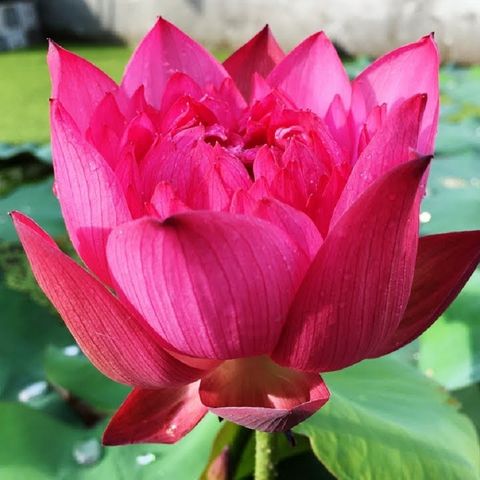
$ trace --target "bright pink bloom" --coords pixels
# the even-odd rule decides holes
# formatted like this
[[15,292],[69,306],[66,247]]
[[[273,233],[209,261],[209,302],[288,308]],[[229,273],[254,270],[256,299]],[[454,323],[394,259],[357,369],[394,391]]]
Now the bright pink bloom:
[[314,34],[285,56],[267,27],[221,65],[200,46],[165,20],[160,19],[135,52],[119,86],[88,62],[52,43],[48,57],[53,83],[51,114],[55,186],[70,237],[87,270],[62,253],[48,235],[20,212],[12,217],[39,284],[54,304],[86,355],[108,377],[135,387],[106,430],[105,443],[174,442],[192,429],[208,410],[244,426],[267,431],[287,430],[312,414],[328,400],[329,393],[319,374],[393,351],[420,335],[449,305],[480,260],[480,230],[418,238],[418,217],[438,120],[438,54],[431,35],[385,55],[351,82],[326,34]]

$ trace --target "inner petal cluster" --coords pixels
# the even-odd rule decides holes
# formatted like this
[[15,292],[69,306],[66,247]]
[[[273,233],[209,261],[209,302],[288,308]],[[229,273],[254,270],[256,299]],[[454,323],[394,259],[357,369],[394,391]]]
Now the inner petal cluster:
[[323,235],[327,232],[333,208],[345,184],[350,169],[347,153],[339,147],[331,131],[321,119],[311,111],[298,109],[284,94],[275,89],[247,105],[229,78],[219,87],[202,88],[184,73],[174,73],[167,84],[158,109],[145,101],[144,88],[140,87],[131,97],[115,92],[107,95],[98,106],[87,130],[87,137],[109,163],[123,190],[133,219],[151,215],[162,219],[176,213],[191,210],[206,210],[245,213],[244,202],[237,201],[239,195],[253,203],[266,198],[273,198],[308,215]]

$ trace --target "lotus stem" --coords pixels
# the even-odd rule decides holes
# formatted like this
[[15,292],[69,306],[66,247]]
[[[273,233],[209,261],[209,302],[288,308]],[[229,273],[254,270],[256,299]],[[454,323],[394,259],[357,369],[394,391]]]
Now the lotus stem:
[[255,431],[255,480],[274,480],[275,474],[273,459],[273,435],[265,432]]

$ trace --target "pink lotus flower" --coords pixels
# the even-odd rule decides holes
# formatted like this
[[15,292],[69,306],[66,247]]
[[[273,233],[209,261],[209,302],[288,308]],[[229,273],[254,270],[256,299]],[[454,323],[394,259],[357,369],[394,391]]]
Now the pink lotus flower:
[[311,36],[285,56],[267,27],[221,64],[191,39],[165,20],[159,20],[134,53],[120,86],[91,64],[52,43],[48,57],[53,83],[51,118],[56,191],[71,240],[87,270],[66,256],[46,233],[20,212],[12,216],[36,278],[93,364],[111,379],[135,387],[106,429],[105,443],[173,442],[189,432],[208,410],[246,427],[267,431],[285,431],[309,416],[327,402],[329,393],[319,374],[394,351],[422,333],[449,306],[480,260],[480,231],[418,237],[418,219],[438,118],[438,54],[431,35],[393,51],[372,64],[351,83],[329,39],[322,33]]

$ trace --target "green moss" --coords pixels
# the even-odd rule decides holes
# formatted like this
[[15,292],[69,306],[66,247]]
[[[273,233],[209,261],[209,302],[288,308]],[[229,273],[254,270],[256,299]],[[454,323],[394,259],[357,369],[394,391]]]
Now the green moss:
[[[34,277],[22,246],[16,242],[0,242],[0,269],[3,273],[4,282],[8,288],[27,294],[33,300],[40,305],[49,307],[53,312],[55,310],[38,285]],[[75,253],[68,237],[56,238],[57,243],[63,251],[78,262],[78,257]]]
[[34,301],[44,306],[48,306],[49,302],[36,282],[30,269],[23,249],[19,244],[2,242],[0,245],[0,269],[3,270],[5,284],[8,288],[28,294]]

